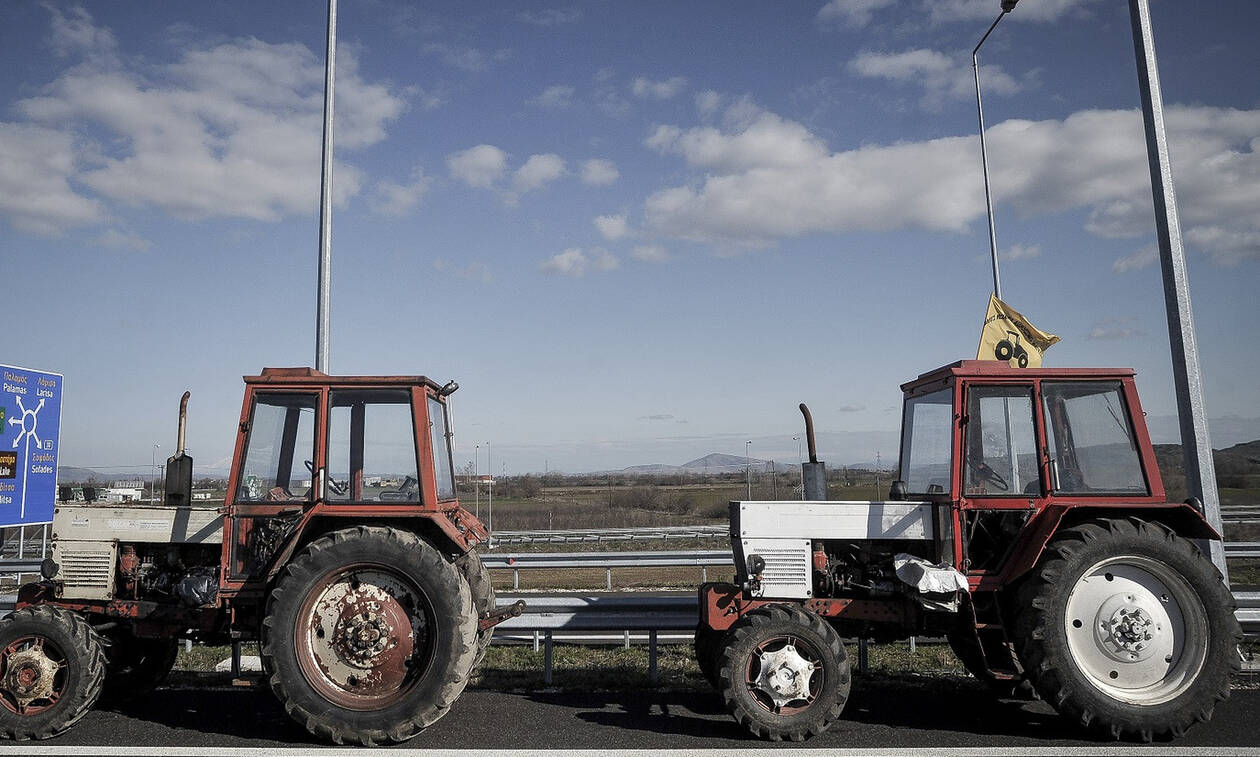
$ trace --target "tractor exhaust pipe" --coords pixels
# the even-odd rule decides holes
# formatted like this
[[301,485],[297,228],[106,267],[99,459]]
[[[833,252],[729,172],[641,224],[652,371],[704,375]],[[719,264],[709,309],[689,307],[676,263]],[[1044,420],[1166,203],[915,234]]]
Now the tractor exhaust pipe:
[[178,507],[190,505],[193,475],[193,459],[185,453],[185,438],[187,414],[187,404],[190,397],[190,391],[184,391],[180,403],[176,453],[167,460],[166,472],[165,505]]
[[811,413],[805,403],[800,403],[799,408],[804,416],[809,457],[809,462],[802,463],[802,477],[804,498],[809,501],[824,501],[828,500],[827,493],[826,474],[825,463],[818,461],[817,454],[814,427]]

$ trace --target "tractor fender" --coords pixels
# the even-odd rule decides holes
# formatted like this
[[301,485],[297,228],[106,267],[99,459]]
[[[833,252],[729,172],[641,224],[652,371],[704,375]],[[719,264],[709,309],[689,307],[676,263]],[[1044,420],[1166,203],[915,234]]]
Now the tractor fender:
[[1144,505],[1091,503],[1087,504],[1057,503],[1045,506],[1029,521],[1012,552],[1012,557],[1003,568],[1000,575],[1000,585],[1010,586],[1036,565],[1046,546],[1060,530],[1094,518],[1115,518],[1134,517],[1163,524],[1181,536],[1192,539],[1221,540],[1221,535],[1210,525],[1196,508],[1184,503],[1171,503]]

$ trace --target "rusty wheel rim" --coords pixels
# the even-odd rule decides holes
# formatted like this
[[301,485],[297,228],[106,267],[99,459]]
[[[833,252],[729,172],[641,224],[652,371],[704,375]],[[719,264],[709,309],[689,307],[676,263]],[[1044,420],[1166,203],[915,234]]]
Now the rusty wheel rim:
[[65,653],[54,643],[42,635],[26,635],[8,644],[0,654],[0,702],[11,712],[21,716],[34,716],[53,708],[60,700],[66,688],[68,676],[68,667]]
[[810,642],[796,635],[781,635],[760,642],[750,653],[744,680],[752,697],[764,710],[776,715],[789,716],[805,711],[817,701],[824,679],[821,655]]
[[431,604],[421,588],[413,581],[387,565],[357,564],[336,569],[324,575],[304,599],[295,621],[294,635],[297,659],[304,676],[319,695],[337,706],[358,711],[379,710],[404,698],[423,677],[431,662],[435,624]]

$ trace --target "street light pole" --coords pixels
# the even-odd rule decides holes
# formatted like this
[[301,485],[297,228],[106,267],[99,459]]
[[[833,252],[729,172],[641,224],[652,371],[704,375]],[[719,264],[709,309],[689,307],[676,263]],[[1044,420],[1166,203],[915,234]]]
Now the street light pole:
[[317,344],[315,369],[326,373],[329,371],[330,290],[331,280],[331,248],[333,116],[335,72],[336,30],[336,14],[337,0],[328,0],[328,12],[326,42],[326,62],[324,96],[323,142],[321,168],[321,185],[316,338]]
[[751,492],[751,473],[750,450],[751,440],[746,441],[746,469],[747,491],[747,496],[749,501],[752,501]]
[[987,164],[987,152],[985,140],[985,125],[981,95],[980,79],[978,69],[978,51],[1005,15],[1014,8],[1018,0],[1003,0],[1000,13],[972,51],[973,76],[974,76],[982,158],[982,162],[993,278],[994,296],[1001,300],[1001,292],[994,218],[989,175]]
[[475,470],[474,477],[475,507],[475,515],[479,520],[479,455],[480,443],[475,446],[475,461],[474,466]]
[[491,459],[491,443],[487,440],[487,468],[490,478],[488,488],[488,508],[489,512],[488,527],[490,534],[488,545],[489,550],[493,548],[493,507],[494,479]]
[[[1140,90],[1168,324],[1172,362],[1188,495],[1201,501],[1205,519],[1218,533],[1222,532],[1219,498],[1204,400],[1186,266],[1163,116],[1162,91],[1159,78],[1148,0],[1129,0],[1131,20]],[[1228,586],[1229,578],[1222,541],[1211,540],[1203,545]]]
[[155,502],[156,477],[157,473],[155,458],[156,452],[160,447],[160,445],[156,443],[152,445],[151,456],[151,467],[150,504],[154,504]]

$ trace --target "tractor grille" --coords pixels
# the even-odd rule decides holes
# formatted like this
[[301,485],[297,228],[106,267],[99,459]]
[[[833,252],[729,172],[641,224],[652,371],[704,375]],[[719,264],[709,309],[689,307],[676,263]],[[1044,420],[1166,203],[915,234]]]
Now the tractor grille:
[[53,556],[59,567],[56,579],[62,582],[63,589],[62,596],[66,598],[91,599],[111,599],[116,546],[111,542],[80,543],[64,542],[54,543]]
[[765,539],[756,538],[743,540],[744,555],[758,554],[766,563],[761,575],[761,598],[808,598],[812,584],[810,571],[811,557],[811,544],[809,540],[795,539]]

